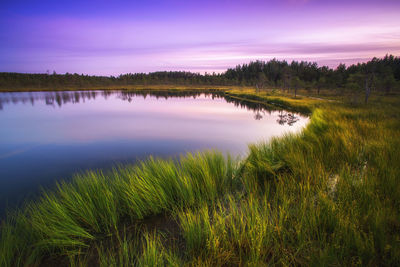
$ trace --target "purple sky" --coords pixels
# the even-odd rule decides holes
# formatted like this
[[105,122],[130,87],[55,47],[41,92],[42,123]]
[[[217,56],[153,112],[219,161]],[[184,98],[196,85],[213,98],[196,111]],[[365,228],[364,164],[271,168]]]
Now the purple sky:
[[44,72],[49,71],[106,75],[116,75],[129,72],[145,72],[163,70],[182,70],[198,72],[220,72],[236,65],[258,59],[268,60],[273,58],[291,60],[307,60],[334,67],[340,62],[348,64],[383,56],[388,53],[400,56],[400,0],[271,0],[219,0],[191,1],[187,0],[95,1],[38,1],[2,0],[0,12],[0,71],[27,72]]

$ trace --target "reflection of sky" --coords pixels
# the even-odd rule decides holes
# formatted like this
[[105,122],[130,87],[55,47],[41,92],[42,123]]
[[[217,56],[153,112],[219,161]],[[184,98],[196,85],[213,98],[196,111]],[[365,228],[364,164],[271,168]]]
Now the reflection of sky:
[[[167,139],[182,140],[206,140],[210,138],[214,141],[240,140],[243,144],[278,134],[287,129],[290,126],[282,126],[276,123],[278,112],[264,115],[262,120],[258,121],[254,120],[255,113],[243,108],[238,108],[222,99],[212,99],[204,96],[193,99],[183,98],[157,99],[153,97],[135,97],[132,102],[124,101],[118,98],[116,94],[106,99],[100,97],[95,100],[88,100],[84,103],[64,104],[60,107],[46,105],[44,101],[36,101],[33,107],[30,103],[9,104],[1,112],[1,122],[3,126],[0,135],[0,144],[19,144],[23,143],[36,144],[59,143],[57,144],[119,140]],[[305,121],[301,121],[292,127],[301,127]]]
[[33,72],[43,72],[55,70],[60,73],[70,72],[112,75],[130,72],[144,72],[161,70],[222,71],[239,63],[244,63],[250,60],[275,58],[282,59],[311,60],[334,67],[340,62],[350,63],[367,60],[375,56],[381,57],[388,53],[400,55],[400,0],[243,0],[221,1],[164,0],[130,1],[123,0],[109,1],[53,1],[3,0],[0,14],[0,71]]
[[[204,95],[193,98],[164,98],[133,96],[131,102],[122,99],[117,91],[106,97],[100,96],[75,103],[70,102],[72,98],[60,104],[46,105],[45,92],[35,93],[0,93],[0,100],[4,105],[0,113],[0,217],[8,203],[12,206],[28,195],[35,194],[40,186],[46,187],[52,186],[57,179],[68,179],[72,174],[83,170],[95,168],[107,169],[118,163],[127,163],[153,155],[161,157],[173,157],[186,152],[210,149],[217,149],[237,155],[245,153],[248,143],[267,140],[272,136],[277,136],[287,131],[296,131],[307,123],[309,119],[302,117],[292,126],[278,124],[279,112],[258,111],[262,117],[259,121],[255,119],[256,112],[244,107],[237,107],[232,103],[228,103],[222,98],[213,99]],[[21,101],[31,97],[36,101]]]

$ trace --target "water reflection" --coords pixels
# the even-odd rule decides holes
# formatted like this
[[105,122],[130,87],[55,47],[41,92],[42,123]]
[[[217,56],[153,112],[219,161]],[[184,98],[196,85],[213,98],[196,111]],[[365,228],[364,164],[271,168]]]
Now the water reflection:
[[299,119],[297,115],[286,111],[276,106],[236,98],[216,90],[176,91],[139,90],[135,91],[129,90],[108,90],[96,91],[64,91],[42,92],[10,92],[0,93],[0,112],[6,105],[13,104],[15,105],[20,103],[34,106],[36,102],[44,102],[46,106],[59,107],[68,104],[77,104],[96,99],[100,97],[106,101],[110,96],[114,96],[119,99],[131,103],[137,97],[141,97],[145,99],[148,97],[153,97],[157,99],[182,98],[190,98],[195,99],[201,96],[212,99],[224,99],[226,102],[231,103],[236,107],[244,108],[254,113],[253,119],[259,120],[275,111],[279,111],[279,118],[276,122],[282,125],[286,124],[290,126],[294,125]]
[[86,100],[96,99],[100,94],[105,100],[110,95],[116,92],[98,91],[76,91],[72,92],[68,91],[56,91],[54,92],[6,92],[0,93],[0,110],[4,109],[4,106],[8,104],[18,104],[18,103],[35,105],[35,102],[45,102],[46,105],[52,106],[56,106],[60,107],[65,104],[70,103],[74,104],[82,102]]
[[158,157],[174,157],[183,153],[213,149],[228,152],[234,156],[245,155],[249,143],[268,140],[272,137],[281,135],[286,132],[299,130],[309,121],[305,116],[253,101],[244,101],[216,91],[57,91],[55,92],[34,92],[0,93],[0,182],[0,218],[7,202],[11,206],[27,196],[39,191],[39,187],[52,187],[58,179],[69,179],[74,173],[89,169],[99,169],[106,170],[118,163],[129,163],[144,159],[151,155]]
[[283,111],[279,111],[279,113],[277,121],[280,125],[288,124],[287,125],[291,126],[297,122],[298,120],[299,122],[299,117],[295,115],[292,113],[285,112]]

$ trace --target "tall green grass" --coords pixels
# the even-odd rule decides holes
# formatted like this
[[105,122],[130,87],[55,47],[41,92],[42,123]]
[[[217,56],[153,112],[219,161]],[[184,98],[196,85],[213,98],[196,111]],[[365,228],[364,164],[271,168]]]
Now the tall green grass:
[[[116,167],[111,173],[91,172],[78,176],[70,183],[60,183],[55,191],[43,193],[42,198],[8,217],[1,227],[0,252],[0,266],[38,265],[54,260],[73,266],[188,266],[343,265],[373,265],[395,266],[400,264],[400,107],[398,98],[375,98],[367,105],[354,106],[347,103],[288,98],[258,94],[253,100],[271,102],[280,99],[280,103],[312,111],[310,123],[302,132],[273,139],[269,142],[250,145],[248,155],[243,161],[234,160],[217,152],[185,155],[178,160],[163,160],[151,158],[136,165]],[[148,219],[156,215],[165,215],[165,227],[152,227]]]
[[398,114],[399,108],[376,101],[372,106],[361,106],[357,107],[327,103],[315,109],[309,126],[299,134],[292,134],[263,143],[249,146],[249,156],[243,162],[240,176],[245,193],[230,195],[196,211],[184,211],[178,216],[188,248],[195,247],[196,257],[188,257],[193,265],[199,262],[205,265],[251,265],[255,266],[272,265],[379,265],[391,266],[400,264],[400,215],[399,202],[400,182],[399,155],[400,142]]
[[207,152],[200,154],[189,154],[183,157],[178,161],[156,159],[152,158],[137,165],[120,167],[106,175],[100,172],[89,172],[83,175],[79,175],[70,183],[61,182],[54,192],[44,192],[42,197],[38,201],[30,203],[23,211],[9,217],[8,221],[2,226],[0,265],[9,266],[17,261],[29,264],[38,264],[42,259],[51,255],[70,255],[85,254],[94,242],[104,239],[116,233],[121,226],[152,215],[170,212],[177,208],[192,207],[214,200],[225,192],[232,190],[232,183],[236,174],[236,167],[234,162],[229,156],[225,157],[219,152]]

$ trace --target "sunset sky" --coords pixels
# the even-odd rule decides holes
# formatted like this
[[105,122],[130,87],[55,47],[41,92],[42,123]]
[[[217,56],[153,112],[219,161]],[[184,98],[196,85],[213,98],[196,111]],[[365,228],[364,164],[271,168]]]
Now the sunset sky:
[[230,67],[253,60],[279,59],[316,61],[321,65],[336,67],[339,62],[349,64],[368,60],[375,56],[382,57],[386,54],[400,55],[400,0],[280,0],[265,1],[253,0],[219,0],[191,1],[187,0],[97,1],[40,1],[2,0],[0,11],[0,72],[25,72],[42,73],[49,71],[105,75],[115,75],[131,72],[147,72],[163,70],[183,70],[197,72],[221,72]]

